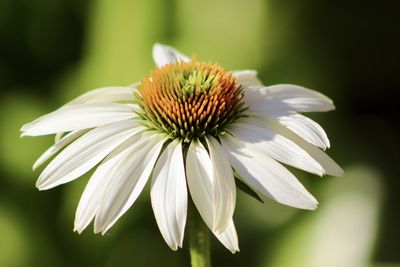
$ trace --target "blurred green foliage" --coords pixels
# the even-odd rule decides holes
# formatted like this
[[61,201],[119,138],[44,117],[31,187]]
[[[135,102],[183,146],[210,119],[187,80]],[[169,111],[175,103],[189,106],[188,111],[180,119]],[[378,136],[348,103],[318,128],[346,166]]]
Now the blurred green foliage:
[[163,241],[154,220],[147,191],[106,236],[94,235],[89,228],[81,236],[72,231],[74,214],[81,193],[90,175],[86,175],[74,182],[40,194],[34,186],[38,172],[31,172],[32,163],[52,141],[52,137],[19,139],[19,129],[22,124],[50,111],[72,98],[92,88],[113,85],[127,85],[139,80],[152,69],[151,48],[154,42],[168,43],[188,54],[196,53],[199,60],[216,61],[228,69],[257,69],[264,84],[283,83],[296,83],[321,91],[334,99],[338,111],[316,115],[328,133],[333,147],[328,151],[344,168],[347,174],[342,178],[326,177],[322,179],[300,172],[295,172],[300,179],[320,201],[320,208],[316,212],[301,211],[282,206],[266,199],[263,205],[239,192],[235,217],[239,236],[241,252],[233,256],[214,239],[212,253],[214,266],[327,267],[400,266],[400,235],[399,182],[396,164],[399,158],[398,124],[399,120],[398,99],[392,96],[399,83],[398,68],[400,46],[395,37],[400,35],[397,9],[384,1],[372,3],[352,1],[286,1],[270,0],[206,1],[162,0],[136,1],[127,0],[55,1],[0,0],[0,180],[0,267],[47,266],[189,266],[187,247],[173,253]]

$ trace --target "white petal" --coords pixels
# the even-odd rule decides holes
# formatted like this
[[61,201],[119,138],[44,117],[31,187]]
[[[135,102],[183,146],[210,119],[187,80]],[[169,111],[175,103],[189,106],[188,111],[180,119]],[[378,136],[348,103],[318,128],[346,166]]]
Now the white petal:
[[123,101],[133,101],[133,93],[137,86],[135,83],[134,85],[127,87],[118,86],[114,87],[108,87],[95,89],[83,94],[65,105],[76,104],[102,103],[109,103]]
[[191,59],[174,48],[172,47],[156,43],[153,47],[153,59],[155,63],[158,67],[161,67],[167,64],[171,64],[179,61],[184,62],[182,61],[189,62],[190,60]]
[[343,176],[343,171],[341,167],[323,151],[311,144],[306,142],[301,138],[289,130],[285,127],[275,122],[267,120],[262,120],[265,126],[274,131],[283,135],[290,139],[303,149],[315,160],[321,165],[324,170],[324,174],[335,176]]
[[236,122],[230,125],[228,129],[238,140],[242,141],[245,145],[262,153],[264,153],[270,157],[281,162],[306,171],[322,176],[324,173],[324,168],[303,149],[291,140],[267,127],[261,122],[255,119],[246,118],[243,122]]
[[319,162],[324,169],[325,170],[325,174],[333,176],[343,176],[344,172],[342,168],[331,158],[325,153],[316,147],[307,143],[300,143],[300,141],[296,141],[299,145],[311,155],[315,160]]
[[223,245],[233,253],[239,252],[239,248],[238,239],[235,227],[233,221],[234,220],[231,220],[226,228],[222,233],[218,233],[214,232],[214,234]]
[[151,189],[151,201],[156,220],[159,228],[166,242],[171,249],[175,250],[179,247],[182,247],[187,214],[187,205],[188,201],[187,196],[186,180],[185,175],[181,142],[174,141],[168,145],[159,158],[154,170]]
[[64,136],[55,142],[55,144],[53,145],[42,154],[36,161],[33,165],[33,171],[62,149],[68,145],[82,135],[88,131],[84,130],[78,130],[69,133]]
[[262,85],[262,82],[258,79],[257,75],[257,71],[253,70],[242,70],[240,71],[233,71],[233,75],[238,79],[238,83],[242,85],[243,87],[254,86],[258,86]]
[[218,231],[226,228],[231,220],[234,212],[236,200],[236,186],[233,173],[232,168],[227,156],[221,146],[215,138],[212,137],[206,138],[211,161],[213,165],[214,177],[213,203],[214,211],[214,224],[217,232]]
[[[138,84],[136,83],[126,87],[107,87],[95,89],[83,94],[83,95],[79,96],[66,104],[59,109],[72,104],[83,104],[104,103],[123,102],[132,102],[133,98],[133,94],[136,89]],[[63,136],[64,132],[58,132],[55,137],[55,142],[58,142],[61,137]]]
[[215,232],[224,230],[231,219],[235,207],[236,193],[236,188],[231,167],[219,145],[216,140],[208,139],[211,156],[199,141],[193,141],[188,149],[186,161],[186,169],[188,185],[192,199],[201,216],[211,230]]
[[140,141],[131,145],[130,151],[123,160],[120,161],[115,167],[115,172],[105,194],[100,203],[96,214],[94,226],[96,233],[101,231],[103,235],[130,207],[135,201],[143,189],[154,167],[155,162],[159,155],[161,149],[165,140],[161,135],[148,132],[145,132]]
[[215,231],[214,220],[213,192],[214,190],[213,186],[214,182],[213,165],[209,156],[205,148],[199,141],[195,140],[190,145],[187,153],[186,162],[186,170],[188,187],[193,201],[201,216],[211,230]]
[[114,157],[114,159],[107,162],[107,164],[102,164],[99,166],[91,177],[82,195],[77,208],[75,216],[74,231],[81,233],[90,223],[93,219],[99,205],[99,202],[104,194],[111,177],[110,173],[114,164],[122,157]]
[[285,126],[300,137],[309,143],[321,148],[325,150],[325,149],[330,147],[330,143],[328,138],[325,132],[321,126],[317,123],[311,119],[304,116],[300,114],[291,114],[289,115],[284,115],[268,116],[270,118],[277,121],[281,124]]
[[250,87],[245,92],[245,103],[250,106],[251,109],[264,112],[266,115],[277,112],[293,111],[300,112],[320,112],[332,110],[334,107],[332,100],[320,93],[300,86],[287,84],[281,84],[265,87]]
[[135,143],[139,143],[144,134],[135,134],[111,152],[102,162],[98,167],[90,179],[82,195],[77,209],[75,218],[74,231],[78,231],[80,233],[84,230],[93,219],[99,206],[101,200],[106,192],[106,190],[118,172],[118,165],[125,160],[128,155],[132,152],[132,148]]
[[103,103],[99,104],[77,104],[65,106],[53,112],[43,116],[30,123],[24,125],[21,130],[22,132],[22,136],[34,136],[79,130],[101,126],[110,123],[129,119],[137,116],[132,111],[132,107],[124,104],[108,103]]
[[136,121],[130,120],[127,121],[117,122],[93,129],[78,139],[66,148],[51,161],[49,165],[44,169],[37,182],[37,187],[42,191],[73,180],[84,174],[92,168],[111,152],[111,151],[128,138],[143,129],[143,127],[139,126]]
[[275,200],[280,203],[297,208],[308,209],[315,209],[318,203],[316,200],[293,175],[287,169],[277,162],[259,151],[245,145],[230,135],[225,135],[223,139],[221,139],[222,145],[227,151],[231,162],[236,171],[240,174],[246,183],[268,197]]
[[56,143],[61,140],[62,137],[64,136],[65,132],[59,132],[55,134],[54,141]]
[[[90,179],[81,197],[76,213],[74,227],[74,231],[81,233],[88,225],[92,221],[94,217],[100,201],[106,191],[107,186],[113,178],[113,170],[115,173],[115,167],[127,154],[119,151],[121,153],[112,153],[99,165],[94,173]],[[137,135],[131,138],[134,138],[141,135]]]

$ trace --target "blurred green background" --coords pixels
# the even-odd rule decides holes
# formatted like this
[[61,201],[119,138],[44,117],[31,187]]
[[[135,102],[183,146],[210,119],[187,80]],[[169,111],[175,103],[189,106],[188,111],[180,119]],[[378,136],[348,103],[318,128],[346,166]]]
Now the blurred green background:
[[50,191],[38,192],[34,185],[39,173],[31,170],[32,163],[52,142],[52,137],[18,138],[21,125],[56,108],[72,98],[88,90],[108,85],[127,85],[139,80],[152,69],[151,49],[154,42],[170,44],[187,54],[196,53],[198,59],[218,62],[227,69],[257,69],[264,84],[295,83],[323,92],[334,100],[337,108],[334,112],[311,115],[326,129],[332,144],[329,154],[345,168],[345,176],[341,178],[325,177],[321,178],[296,171],[299,178],[320,201],[319,209],[313,212],[296,210],[268,201],[262,205],[239,191],[235,218],[242,252],[233,255],[214,239],[212,245],[213,266],[302,267],[400,267],[400,221],[399,196],[400,180],[398,168],[400,146],[398,127],[400,121],[399,98],[395,98],[399,82],[399,43],[396,37],[400,37],[399,9],[388,1],[317,1],[244,0],[232,1],[92,0],[88,1],[70,0],[0,0],[0,227],[0,267],[36,266],[189,266],[189,257],[187,247],[176,252],[169,250],[157,228],[146,191],[129,211],[106,236],[94,235],[91,226],[81,236],[72,231],[75,209],[89,175]]

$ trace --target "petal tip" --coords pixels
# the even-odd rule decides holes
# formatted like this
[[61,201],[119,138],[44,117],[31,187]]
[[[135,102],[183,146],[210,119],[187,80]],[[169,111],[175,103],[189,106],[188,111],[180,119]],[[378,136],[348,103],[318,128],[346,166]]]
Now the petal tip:
[[31,136],[35,134],[33,133],[32,132],[32,127],[33,129],[35,128],[33,122],[32,122],[24,124],[20,129],[20,133],[21,131],[20,137]]
[[20,132],[24,132],[26,128],[29,124],[28,123],[23,125],[22,125],[20,129]]
[[41,175],[36,182],[35,186],[37,187],[39,191],[42,191],[50,189],[54,187],[54,185],[53,185],[46,180],[43,179]]
[[174,63],[178,61],[190,61],[190,58],[183,54],[173,47],[158,43],[155,43],[153,46],[152,53],[153,59],[157,66],[160,67],[165,66],[163,65]]
[[47,189],[46,188],[43,184],[43,183],[38,180],[35,185],[36,187],[39,191],[43,191]]
[[314,203],[313,202],[312,208],[311,206],[310,210],[316,210],[318,208],[319,202],[317,201]]
[[337,177],[343,177],[344,175],[344,170],[339,166],[337,166],[336,170],[326,174]]
[[27,131],[27,126],[25,125],[23,125],[20,130],[20,138],[30,135],[29,134]]
[[240,252],[240,250],[238,246],[237,248],[233,249],[232,249],[229,251],[233,254],[237,254],[236,253]]
[[102,230],[99,226],[97,226],[95,222],[94,229],[93,230],[94,234],[98,234],[103,231]]
[[331,160],[329,168],[328,167],[324,174],[327,175],[337,177],[342,177],[344,175],[344,171],[342,167],[340,167],[337,163],[332,160]]
[[79,228],[81,227],[75,226],[74,227],[73,231],[79,234],[80,235],[81,235],[84,229]]
[[176,251],[178,250],[178,247],[181,247],[176,244],[168,244],[168,246],[169,246],[171,250]]
[[313,196],[310,194],[306,194],[308,195],[305,200],[304,200],[296,205],[292,206],[293,207],[300,209],[307,210],[316,210],[318,207],[319,203],[317,199]]

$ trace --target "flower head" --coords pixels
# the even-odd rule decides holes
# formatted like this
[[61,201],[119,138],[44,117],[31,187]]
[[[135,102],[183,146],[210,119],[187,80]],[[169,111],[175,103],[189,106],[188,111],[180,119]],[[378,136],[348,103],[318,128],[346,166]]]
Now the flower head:
[[[160,230],[167,244],[174,250],[182,246],[186,221],[189,195],[206,224],[219,240],[232,252],[239,251],[237,234],[232,220],[236,198],[236,181],[245,184],[250,190],[254,190],[280,203],[302,209],[316,209],[317,201],[281,163],[318,175],[342,175],[342,169],[322,151],[329,147],[329,141],[323,129],[314,121],[300,114],[300,112],[320,112],[334,109],[332,101],[320,93],[295,85],[284,85],[265,86],[258,80],[255,71],[239,71],[229,72],[216,64],[202,62],[187,57],[172,47],[156,44],[153,49],[153,57],[157,67],[139,83],[124,87],[109,87],[92,90],[68,103],[57,110],[23,126],[22,135],[32,136],[56,134],[55,143],[34,163],[34,169],[55,156],[43,171],[37,181],[37,187],[42,191],[76,179],[98,165],[83,193],[76,212],[75,228],[80,234],[94,219],[94,230],[104,234],[134,203],[147,182],[151,177],[151,203]],[[235,172],[241,176],[235,178]]]
[[148,127],[157,129],[167,134],[173,139],[181,139],[185,142],[189,142],[195,139],[200,139],[206,136],[211,136],[218,137],[222,132],[226,125],[238,118],[243,109],[243,93],[241,87],[232,73],[226,72],[223,68],[216,64],[209,64],[193,60],[188,62],[183,61],[165,65],[155,70],[139,84],[135,97],[136,101],[140,106],[142,110],[140,114],[144,121],[148,122]]

